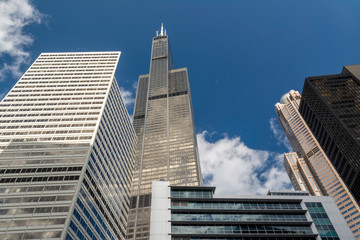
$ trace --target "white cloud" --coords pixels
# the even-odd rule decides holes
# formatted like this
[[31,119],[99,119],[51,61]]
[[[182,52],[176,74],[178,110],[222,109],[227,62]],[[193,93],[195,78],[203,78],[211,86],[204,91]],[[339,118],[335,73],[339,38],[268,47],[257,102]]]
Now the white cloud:
[[282,165],[282,154],[272,153],[267,151],[251,149],[244,144],[239,137],[230,138],[227,136],[214,142],[210,142],[206,138],[209,134],[205,131],[197,135],[200,157],[201,166],[206,185],[217,186],[216,194],[266,194],[268,190],[288,190],[292,188],[286,172]]
[[282,145],[286,147],[289,152],[291,152],[293,151],[291,146],[285,134],[278,123],[276,118],[271,118],[269,121],[270,125],[270,129],[271,129],[275,137],[278,142],[277,143],[278,145]]
[[9,90],[6,90],[1,93],[0,94],[0,101],[5,97],[8,91]]
[[135,91],[136,92],[138,85],[138,81],[134,81],[132,85],[132,87]]
[[10,73],[14,76],[19,77],[21,73],[20,69],[21,65],[28,62],[30,55],[26,48],[32,44],[34,40],[32,36],[24,32],[25,27],[33,23],[40,23],[45,16],[39,12],[29,0],[2,0],[0,3],[0,57],[9,56],[12,62],[10,64],[4,63],[0,68],[0,81],[3,81],[6,74]]
[[127,107],[127,108],[131,107],[135,103],[135,99],[132,92],[124,89],[125,88],[120,87],[121,96],[122,96],[124,103]]

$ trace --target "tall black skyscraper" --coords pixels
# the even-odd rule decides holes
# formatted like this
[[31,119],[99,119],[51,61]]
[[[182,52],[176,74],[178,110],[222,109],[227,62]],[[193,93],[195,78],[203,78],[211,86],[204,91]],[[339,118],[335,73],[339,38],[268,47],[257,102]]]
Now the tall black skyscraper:
[[[329,75],[306,78],[304,86],[299,110],[304,119],[339,174],[358,203],[360,200],[360,65],[354,65],[350,66],[345,66],[341,74]],[[321,177],[325,179],[327,175],[326,171]],[[328,179],[329,185],[333,179]]]
[[165,30],[161,26],[161,32],[153,38],[150,66],[150,74],[139,76],[137,93],[133,119],[133,123],[138,139],[137,153],[135,163],[130,211],[129,216],[127,233],[128,239],[149,239],[150,215],[152,182],[162,180],[170,181],[171,185],[202,186],[202,176],[199,162],[194,121],[189,82],[186,68],[173,69],[173,61],[168,37]]

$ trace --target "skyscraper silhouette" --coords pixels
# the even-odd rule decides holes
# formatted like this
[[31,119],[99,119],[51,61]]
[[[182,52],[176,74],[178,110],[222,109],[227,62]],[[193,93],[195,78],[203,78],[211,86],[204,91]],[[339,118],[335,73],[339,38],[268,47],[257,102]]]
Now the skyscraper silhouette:
[[133,119],[133,123],[138,139],[137,154],[135,164],[131,203],[127,232],[129,239],[149,239],[151,195],[152,181],[167,180],[173,185],[197,186],[202,185],[202,176],[200,168],[197,145],[189,82],[186,68],[173,69],[173,61],[168,37],[162,25],[161,30],[153,39],[149,74],[139,76]]

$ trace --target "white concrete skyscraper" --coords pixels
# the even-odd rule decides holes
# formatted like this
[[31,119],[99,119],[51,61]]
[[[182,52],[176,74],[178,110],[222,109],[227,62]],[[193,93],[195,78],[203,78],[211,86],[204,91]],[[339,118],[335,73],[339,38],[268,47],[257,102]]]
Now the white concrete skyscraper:
[[121,52],[88,52],[84,53],[42,53],[7,95],[0,104],[0,239],[124,239],[130,199],[130,187],[135,154],[136,136],[120,94],[120,90],[114,75]]

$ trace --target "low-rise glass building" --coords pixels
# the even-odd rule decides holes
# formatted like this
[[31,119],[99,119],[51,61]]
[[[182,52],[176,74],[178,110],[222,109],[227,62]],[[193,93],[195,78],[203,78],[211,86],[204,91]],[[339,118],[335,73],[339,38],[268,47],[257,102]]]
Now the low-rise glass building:
[[171,186],[165,181],[153,182],[150,233],[150,239],[165,240],[198,240],[211,239],[234,240],[256,240],[261,239],[274,240],[297,239],[318,240],[355,239],[331,197],[318,197],[310,196],[308,192],[304,191],[278,192],[270,192],[266,195],[232,196],[214,196],[215,187]]

